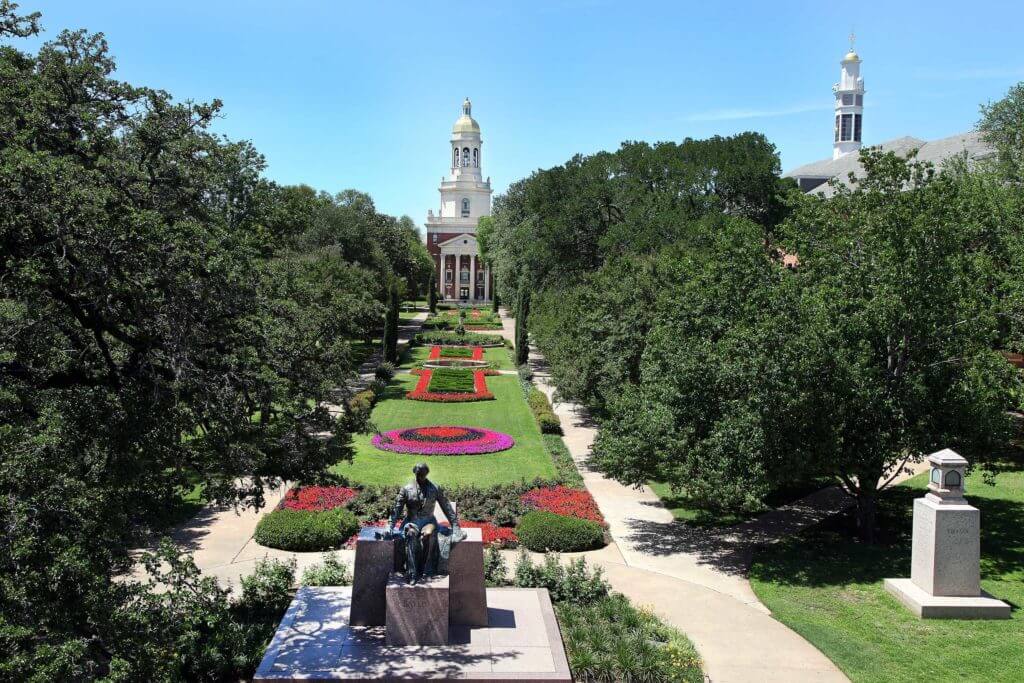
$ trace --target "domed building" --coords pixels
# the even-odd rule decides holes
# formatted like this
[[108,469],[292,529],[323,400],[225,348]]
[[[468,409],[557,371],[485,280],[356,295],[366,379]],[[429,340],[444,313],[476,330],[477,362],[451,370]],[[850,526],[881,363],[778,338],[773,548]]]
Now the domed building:
[[479,123],[472,117],[472,104],[467,97],[462,106],[462,113],[453,126],[450,142],[450,173],[442,178],[439,189],[441,200],[439,214],[429,210],[425,223],[427,247],[435,262],[438,298],[445,301],[478,302],[490,301],[493,284],[489,268],[480,258],[476,234],[479,218],[490,214],[492,192],[490,178],[482,178],[482,141]]

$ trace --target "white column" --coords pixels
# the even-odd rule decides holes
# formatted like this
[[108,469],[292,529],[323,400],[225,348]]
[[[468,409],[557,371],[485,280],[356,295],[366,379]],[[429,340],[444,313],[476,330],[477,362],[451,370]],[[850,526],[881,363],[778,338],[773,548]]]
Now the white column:
[[445,281],[446,259],[446,255],[442,249],[439,262],[439,274],[438,272],[439,284],[437,294],[439,300],[444,300],[445,296]]
[[470,266],[471,264],[470,273],[471,274],[470,281],[470,300],[473,301],[476,299],[476,254],[471,254]]
[[484,300],[490,300],[490,280],[489,265],[485,264],[484,275]]

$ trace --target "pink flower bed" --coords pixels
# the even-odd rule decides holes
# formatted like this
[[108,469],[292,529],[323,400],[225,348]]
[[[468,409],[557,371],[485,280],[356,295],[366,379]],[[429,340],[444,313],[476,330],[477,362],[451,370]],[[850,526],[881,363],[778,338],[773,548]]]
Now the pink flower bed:
[[371,441],[374,446],[382,450],[408,454],[445,455],[468,455],[498,452],[512,448],[516,443],[510,435],[486,429],[460,426],[447,426],[441,425],[388,431],[374,436]]
[[605,524],[603,517],[596,503],[590,493],[586,490],[574,489],[559,485],[557,486],[535,488],[521,495],[520,500],[527,508],[546,511],[560,515],[579,518]]
[[355,489],[339,486],[306,486],[298,488],[292,488],[287,491],[281,503],[281,508],[292,510],[323,511],[345,506],[359,492]]

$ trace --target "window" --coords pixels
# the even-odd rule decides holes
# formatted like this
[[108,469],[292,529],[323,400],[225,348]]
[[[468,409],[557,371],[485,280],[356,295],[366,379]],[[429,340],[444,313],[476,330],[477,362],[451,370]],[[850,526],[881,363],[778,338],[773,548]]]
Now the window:
[[863,95],[861,94],[857,94],[855,98],[855,100],[856,106],[863,106]]
[[462,167],[469,167],[470,163],[470,152],[468,147],[464,147],[462,154]]
[[840,138],[840,117],[841,116],[837,115],[835,120],[835,124],[834,137],[835,142],[839,142]]
[[946,488],[956,487],[960,487],[962,484],[962,478],[958,471],[953,470],[946,473],[945,484]]
[[433,239],[432,240],[435,245],[438,241],[438,235],[437,233],[433,233],[432,236]]
[[478,168],[479,164],[479,152],[477,148],[473,148],[473,166]]
[[840,141],[848,141],[852,140],[852,128],[853,120],[852,122],[853,114],[841,114],[840,133]]
[[450,284],[453,280],[453,274],[451,269],[447,269],[445,273],[445,282]]
[[859,142],[861,141],[861,125],[862,115],[856,114],[854,117],[854,125],[853,140]]
[[470,217],[470,200],[467,198],[463,198],[461,206],[461,217]]
[[470,281],[470,275],[468,267],[464,267],[460,272],[460,284],[468,284]]
[[459,152],[458,148],[453,148],[453,163],[452,161],[453,168],[459,166]]
[[854,104],[854,98],[853,94],[842,94],[842,104],[845,106],[849,106]]
[[484,276],[485,274],[483,270],[479,270],[476,274],[476,280],[478,284],[483,283],[484,281]]

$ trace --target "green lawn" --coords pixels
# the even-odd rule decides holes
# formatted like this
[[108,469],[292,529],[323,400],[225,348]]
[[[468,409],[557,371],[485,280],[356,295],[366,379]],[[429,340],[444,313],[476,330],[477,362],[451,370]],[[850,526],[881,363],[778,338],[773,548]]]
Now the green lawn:
[[432,371],[428,391],[440,393],[473,393],[475,383],[472,371],[440,368]]
[[922,494],[927,482],[924,474],[887,493],[880,511],[882,543],[870,547],[853,540],[850,518],[843,517],[759,554],[750,572],[753,589],[775,616],[825,653],[855,682],[978,681],[1024,681],[1024,616],[1018,608],[1024,604],[1024,469],[999,473],[995,486],[986,485],[978,472],[967,479],[967,497],[981,512],[982,589],[1016,606],[1009,621],[919,620],[883,589],[882,580],[887,577],[909,577],[912,500]]
[[[511,351],[504,347],[489,347],[483,349],[484,353],[484,360],[490,363],[492,368],[500,370],[514,370],[515,366],[512,360]],[[413,348],[406,354],[402,357],[403,367],[409,367],[415,363],[427,360],[431,347],[430,345],[421,345]]]
[[429,456],[400,454],[378,450],[370,444],[371,434],[355,436],[356,454],[352,463],[338,463],[330,470],[360,484],[394,485],[407,483],[411,478],[411,468],[417,462],[426,461],[431,469],[431,478],[441,484],[454,485],[473,484],[483,486],[537,478],[555,478],[554,465],[544,446],[540,431],[522,395],[517,376],[493,376],[486,379],[497,400],[465,403],[439,403],[405,400],[404,393],[413,389],[418,379],[415,375],[399,374],[372,413],[372,420],[380,431],[402,428],[446,424],[486,428],[510,434],[517,442],[513,448],[499,453],[467,456]]

